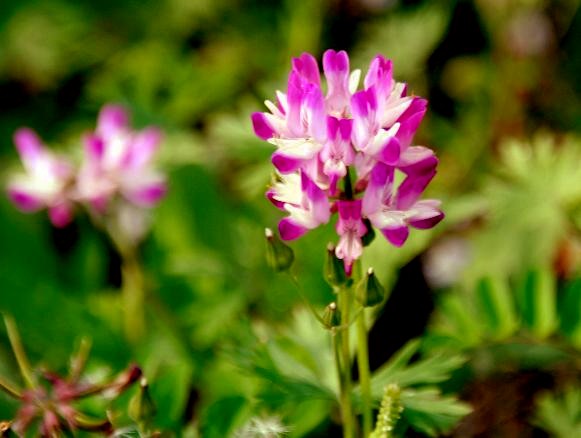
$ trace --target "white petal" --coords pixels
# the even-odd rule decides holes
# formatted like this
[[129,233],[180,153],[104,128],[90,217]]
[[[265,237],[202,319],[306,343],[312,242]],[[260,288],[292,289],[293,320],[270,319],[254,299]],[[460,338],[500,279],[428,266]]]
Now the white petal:
[[349,87],[349,92],[352,94],[356,92],[360,81],[361,71],[360,69],[354,69],[350,75],[349,80],[349,84],[348,89]]

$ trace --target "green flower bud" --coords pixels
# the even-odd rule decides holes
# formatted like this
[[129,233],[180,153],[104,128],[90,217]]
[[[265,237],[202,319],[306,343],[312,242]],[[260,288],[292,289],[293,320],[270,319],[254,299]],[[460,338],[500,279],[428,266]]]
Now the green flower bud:
[[156,408],[149,391],[149,386],[146,378],[142,377],[140,381],[138,393],[131,399],[129,406],[129,414],[132,419],[139,423],[147,423],[155,417]]
[[265,229],[266,245],[266,255],[267,263],[275,272],[283,272],[288,270],[292,265],[294,261],[294,255],[293,250],[279,239],[277,235],[275,235],[271,229],[267,228]]
[[341,324],[341,320],[337,305],[335,302],[331,302],[325,309],[322,317],[326,327],[330,329],[337,327]]
[[363,307],[372,307],[382,302],[385,296],[385,290],[374,273],[373,268],[369,268],[366,275],[358,284],[356,290],[356,299]]
[[339,287],[346,284],[349,279],[345,272],[343,261],[337,258],[335,254],[335,246],[330,242],[327,247],[327,254],[325,262],[324,273],[324,277],[328,284],[334,287]]

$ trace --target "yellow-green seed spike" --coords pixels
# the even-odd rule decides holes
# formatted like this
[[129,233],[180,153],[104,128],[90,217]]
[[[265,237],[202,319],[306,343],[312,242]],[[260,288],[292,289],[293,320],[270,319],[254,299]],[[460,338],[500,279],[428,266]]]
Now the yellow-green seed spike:
[[393,438],[393,432],[397,422],[401,416],[403,410],[403,406],[401,402],[401,388],[396,384],[388,384],[385,388],[379,412],[377,416],[377,420],[375,430],[370,434],[369,438]]

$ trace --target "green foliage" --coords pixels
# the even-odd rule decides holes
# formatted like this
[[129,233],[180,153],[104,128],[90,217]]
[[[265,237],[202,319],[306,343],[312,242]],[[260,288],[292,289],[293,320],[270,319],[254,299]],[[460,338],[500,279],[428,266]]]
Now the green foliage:
[[464,275],[469,283],[493,272],[498,275],[524,274],[528,266],[548,266],[554,259],[560,244],[565,240],[578,220],[581,201],[581,170],[574,164],[581,160],[581,142],[578,137],[568,136],[560,140],[546,134],[537,134],[530,144],[514,140],[507,140],[500,145],[500,162],[495,176],[486,178],[482,191],[487,203],[484,228],[472,238],[472,262]]
[[531,337],[540,342],[557,333],[576,345],[580,322],[577,316],[580,301],[578,280],[575,280],[558,288],[553,274],[546,267],[528,272],[514,287],[510,287],[509,282],[501,276],[488,277],[477,283],[474,293],[448,293],[440,301],[439,309],[440,313],[434,327],[434,333],[445,336],[466,347],[470,347],[493,342],[503,342],[520,336]]
[[[398,281],[398,270],[427,250],[436,239],[460,238],[468,248],[465,260],[452,260],[464,268],[449,289],[435,295],[436,309],[427,335],[406,345],[373,375],[373,397],[379,403],[386,385],[398,383],[405,409],[393,435],[404,436],[408,426],[432,437],[450,431],[469,408],[451,394],[470,391],[470,373],[502,364],[553,373],[552,364],[573,368],[581,343],[581,285],[578,253],[573,250],[566,270],[556,273],[555,264],[565,242],[575,248],[581,226],[581,111],[578,44],[581,18],[578,2],[507,2],[503,7],[491,7],[492,2],[376,2],[191,0],[125,1],[5,0],[0,1],[0,180],[19,166],[11,135],[20,125],[35,127],[50,146],[80,153],[79,134],[92,128],[98,108],[109,100],[128,106],[138,127],[156,123],[167,133],[158,158],[170,181],[169,195],[154,213],[152,233],[140,253],[147,291],[147,336],[135,343],[127,342],[122,329],[123,302],[118,290],[120,261],[111,244],[84,217],[67,230],[53,231],[42,214],[22,215],[3,196],[0,200],[0,310],[14,315],[33,362],[63,372],[71,345],[87,334],[94,340],[88,376],[98,379],[134,360],[143,366],[157,410],[152,425],[177,436],[229,436],[276,417],[291,436],[324,435],[336,412],[338,387],[329,333],[306,310],[294,311],[300,299],[289,279],[270,272],[264,260],[263,229],[274,226],[282,215],[263,199],[269,179],[271,146],[254,136],[248,114],[263,110],[261,101],[284,89],[291,57],[310,50],[318,59],[325,48],[349,50],[352,67],[365,69],[370,58],[380,52],[393,60],[395,79],[408,81],[408,92],[428,97],[431,105],[415,142],[435,147],[441,164],[429,196],[442,200],[446,218],[435,230],[412,232],[404,248],[392,248],[379,233],[365,249],[360,268],[372,267],[388,291]],[[308,300],[319,310],[336,298],[322,275],[327,241],[337,242],[332,223],[291,244],[296,257],[293,267]],[[555,436],[577,436],[579,390],[571,389],[539,399],[536,422]],[[19,376],[4,332],[0,329],[0,376]],[[549,44],[539,52],[515,51],[515,43],[541,42],[545,35]],[[0,420],[14,417],[16,405],[0,395]],[[142,436],[132,425],[119,436]],[[103,406],[87,405],[87,412],[98,412]]]
[[471,410],[467,404],[459,401],[453,395],[443,395],[439,389],[434,386],[449,379],[452,373],[461,367],[465,360],[464,356],[445,354],[436,354],[414,361],[410,361],[417,354],[421,344],[419,340],[410,342],[374,373],[372,377],[372,395],[377,402],[383,399],[383,388],[390,384],[396,384],[402,388],[401,401],[403,408],[402,417],[409,426],[430,436],[437,436],[451,430],[461,418],[468,414]]
[[581,435],[581,389],[577,386],[572,386],[567,388],[561,393],[554,394],[550,393],[546,393],[539,396],[536,402],[536,409],[534,422],[546,431],[556,438],[566,438]]

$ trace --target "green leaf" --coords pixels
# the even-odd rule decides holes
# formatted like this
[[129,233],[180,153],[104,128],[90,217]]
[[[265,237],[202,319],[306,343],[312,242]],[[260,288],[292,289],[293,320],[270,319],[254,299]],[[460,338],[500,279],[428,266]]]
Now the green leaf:
[[495,339],[503,339],[513,334],[518,325],[514,307],[514,301],[510,290],[506,282],[498,277],[488,277],[479,282],[477,288],[477,296],[480,307],[480,313],[485,320],[490,333]]
[[557,326],[556,299],[556,290],[555,279],[551,271],[547,268],[543,268],[528,273],[520,289],[519,297],[521,310],[524,322],[537,337],[544,339],[554,332]]
[[202,436],[213,438],[222,438],[230,435],[236,425],[237,421],[241,416],[247,403],[246,399],[241,396],[234,396],[220,399],[208,407],[203,417],[201,426]]
[[561,329],[566,336],[572,341],[575,346],[581,349],[581,278],[572,281],[565,287],[558,305]]
[[405,420],[415,429],[430,436],[439,436],[448,432],[453,428],[460,419],[471,412],[471,407],[465,403],[459,401],[454,397],[442,395],[438,389],[432,388],[425,388],[418,390],[404,390],[401,397],[404,407],[402,415]]
[[539,397],[536,404],[536,410],[533,421],[535,424],[544,429],[556,438],[564,438],[577,437],[581,436],[581,388],[577,387],[570,387],[560,394],[553,394],[547,393]]
[[388,362],[374,373],[371,380],[372,390],[372,394],[375,400],[381,400],[384,387],[388,384],[395,383],[404,388],[415,385],[432,384],[442,382],[448,379],[453,371],[457,369],[465,362],[465,357],[458,355],[442,354],[438,354],[418,360],[410,365],[409,362],[412,357],[417,351],[419,344],[418,339],[410,342]]
[[439,304],[440,310],[445,321],[444,326],[444,330],[451,336],[460,340],[467,346],[477,345],[483,337],[483,324],[477,313],[468,311],[469,307],[466,297],[462,296],[457,293],[450,293],[442,298]]

